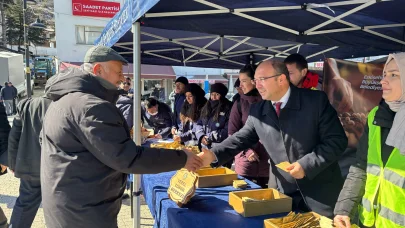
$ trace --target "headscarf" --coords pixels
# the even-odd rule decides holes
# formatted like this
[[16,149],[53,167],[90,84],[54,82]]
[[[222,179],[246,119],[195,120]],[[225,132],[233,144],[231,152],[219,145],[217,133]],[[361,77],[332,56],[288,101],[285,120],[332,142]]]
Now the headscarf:
[[[405,52],[401,52],[403,53],[390,54],[388,58],[385,66],[391,61],[394,60],[399,68],[402,93],[400,97],[397,101],[386,101],[392,111],[396,112],[393,124],[391,129],[386,140],[386,144],[394,147],[400,150],[401,154],[405,156]],[[385,72],[385,67],[383,71]]]

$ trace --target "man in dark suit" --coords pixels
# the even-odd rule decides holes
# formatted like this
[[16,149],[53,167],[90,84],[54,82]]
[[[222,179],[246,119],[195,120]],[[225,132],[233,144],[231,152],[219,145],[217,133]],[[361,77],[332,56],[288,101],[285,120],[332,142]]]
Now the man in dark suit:
[[[330,104],[325,92],[297,88],[290,83],[289,73],[283,62],[265,61],[257,68],[254,81],[263,101],[252,105],[249,116],[245,125],[242,129],[211,150],[206,150],[198,155],[204,160],[205,165],[210,164],[214,166],[222,165],[232,158],[241,151],[249,148],[260,140],[269,154],[271,168],[276,178],[278,189],[293,198],[293,210],[307,211],[311,210],[328,217],[333,218],[333,209],[343,184],[343,182],[337,160],[347,146],[347,139],[336,112]],[[288,173],[274,166],[286,160],[292,164],[287,168]]]

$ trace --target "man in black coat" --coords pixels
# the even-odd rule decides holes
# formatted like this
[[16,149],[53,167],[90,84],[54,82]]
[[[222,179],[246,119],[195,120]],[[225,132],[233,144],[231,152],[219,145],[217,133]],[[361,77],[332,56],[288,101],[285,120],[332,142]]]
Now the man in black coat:
[[[10,126],[8,121],[6,112],[5,108],[1,103],[0,106],[0,166],[1,168],[0,173],[1,175],[6,173],[7,167],[7,148],[8,138],[10,130]],[[7,218],[4,213],[0,206],[0,228],[4,228],[8,227],[7,222]]]
[[176,79],[175,84],[175,93],[176,93],[175,97],[173,115],[174,115],[173,120],[173,124],[171,132],[174,136],[178,130],[181,129],[180,112],[183,105],[186,99],[185,95],[186,87],[189,83],[187,78],[185,77],[180,77]]
[[5,86],[1,89],[0,94],[1,99],[6,109],[6,112],[8,116],[12,115],[14,111],[13,108],[13,101],[15,96],[14,93],[15,92],[13,88],[9,86],[9,82],[5,82]]
[[81,69],[70,68],[52,77],[56,80],[46,87],[46,97],[52,100],[44,118],[41,136],[41,165],[40,172],[42,199],[46,226],[52,228],[75,228],[81,227],[92,228],[117,227],[117,217],[122,205],[122,196],[126,187],[127,174],[132,173],[138,174],[166,172],[185,168],[193,172],[202,167],[202,160],[191,152],[186,150],[174,150],[140,147],[130,137],[130,131],[123,116],[115,105],[119,95],[116,87],[124,78],[122,72],[123,65],[128,62],[113,49],[103,46],[94,46],[88,50],[84,59],[85,63]]
[[[206,150],[198,155],[204,159],[204,166],[214,161],[213,165],[222,165],[232,158],[241,151],[249,148],[260,140],[269,154],[271,167],[276,179],[279,190],[293,198],[293,210],[307,211],[311,210],[328,217],[333,218],[333,209],[343,184],[339,166],[337,160],[347,146],[347,139],[336,112],[330,104],[325,92],[297,88],[290,83],[288,70],[284,64],[280,62],[266,61],[261,64],[256,71],[254,80],[257,88],[264,101],[252,105],[249,116],[244,127],[239,131],[211,150]],[[288,173],[274,166],[286,161],[292,163],[287,167]]]
[[11,83],[13,82],[9,82],[9,86],[13,89],[13,94],[14,92],[13,97],[14,97],[13,100],[13,114],[14,116],[17,112],[17,103],[18,91],[16,87]]
[[[15,177],[20,178],[20,182],[19,195],[14,206],[10,222],[13,228],[26,227],[31,227],[32,224],[42,200],[41,194],[40,173],[41,147],[39,138],[42,127],[42,123],[46,112],[49,106],[52,101],[45,96],[22,100],[17,106],[18,114],[13,121],[13,126],[10,133],[8,147],[8,152],[9,168],[14,171]],[[53,78],[47,81],[52,82]]]

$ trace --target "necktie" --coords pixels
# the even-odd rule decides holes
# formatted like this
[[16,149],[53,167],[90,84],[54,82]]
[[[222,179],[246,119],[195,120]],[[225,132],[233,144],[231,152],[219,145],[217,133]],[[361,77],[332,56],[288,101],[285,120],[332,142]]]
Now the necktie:
[[280,115],[280,113],[282,102],[277,102],[273,105],[275,105],[277,117],[278,116]]

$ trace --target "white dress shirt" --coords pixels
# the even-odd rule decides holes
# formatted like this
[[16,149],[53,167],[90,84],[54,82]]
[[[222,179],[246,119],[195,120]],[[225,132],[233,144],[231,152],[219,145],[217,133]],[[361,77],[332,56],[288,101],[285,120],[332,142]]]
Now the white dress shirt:
[[279,102],[282,102],[280,109],[283,109],[287,103],[289,99],[291,92],[290,86],[289,88],[285,95],[278,101],[271,101],[274,108],[276,109],[275,104]]

